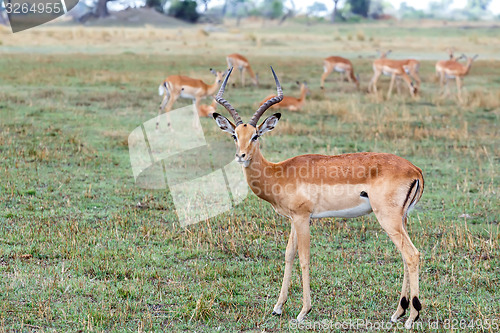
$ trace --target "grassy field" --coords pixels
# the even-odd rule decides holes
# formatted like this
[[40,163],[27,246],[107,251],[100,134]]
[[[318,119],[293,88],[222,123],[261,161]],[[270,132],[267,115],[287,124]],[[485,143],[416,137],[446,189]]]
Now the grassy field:
[[[279,28],[235,29],[207,34],[197,27],[189,29],[45,28],[12,35],[0,34],[3,49],[0,61],[0,331],[250,331],[294,329],[290,322],[300,312],[302,295],[298,259],[295,264],[289,298],[282,317],[270,316],[281,285],[289,222],[252,193],[232,211],[187,228],[180,228],[169,192],[145,190],[135,187],[126,141],[131,130],[155,116],[161,99],[156,94],[158,84],[169,74],[181,73],[212,81],[208,68],[224,68],[227,53],[237,51],[248,55],[263,84],[258,88],[230,88],[227,97],[247,120],[261,99],[274,90],[268,65],[275,67],[287,94],[298,95],[295,80],[307,80],[312,92],[302,113],[285,112],[277,128],[263,139],[263,154],[273,162],[304,153],[335,154],[366,151],[391,152],[406,158],[424,170],[425,195],[410,217],[409,234],[421,254],[420,297],[423,307],[417,331],[430,332],[430,324],[437,323],[440,331],[496,332],[486,321],[500,323],[499,147],[500,71],[498,28],[449,26],[388,25],[331,27],[318,25],[307,28],[291,25]],[[350,323],[359,319],[386,324],[396,307],[404,272],[401,257],[372,214],[363,218],[314,220],[312,225],[311,268],[312,309],[307,322]],[[387,78],[381,78],[378,97],[365,93],[376,48],[393,48],[395,58],[411,54],[421,60],[422,96],[413,101],[407,91],[386,101]],[[454,45],[460,53],[481,54],[465,81],[465,103],[459,104],[452,98],[439,99],[433,73],[435,60],[446,58],[445,47]],[[318,87],[323,57],[335,54],[350,56],[363,81],[361,92],[332,74],[323,93]],[[222,136],[212,119],[201,119],[206,136]]]

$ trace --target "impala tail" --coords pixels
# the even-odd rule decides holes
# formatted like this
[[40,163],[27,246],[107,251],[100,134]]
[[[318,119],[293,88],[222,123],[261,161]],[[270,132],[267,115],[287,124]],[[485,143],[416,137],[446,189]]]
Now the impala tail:
[[168,91],[167,84],[168,83],[164,82],[163,83],[159,85],[158,90],[158,92],[159,96],[163,96],[165,93],[169,94]]

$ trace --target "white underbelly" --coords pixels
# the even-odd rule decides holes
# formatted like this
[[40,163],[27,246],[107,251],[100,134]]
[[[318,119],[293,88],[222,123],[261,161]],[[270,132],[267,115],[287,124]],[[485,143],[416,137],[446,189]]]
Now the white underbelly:
[[335,210],[325,211],[314,213],[311,214],[311,218],[339,217],[340,218],[352,218],[361,216],[366,215],[372,212],[372,208],[368,198],[363,198],[363,202],[359,205],[351,208],[339,210]]
[[192,95],[183,91],[181,91],[180,96],[181,98],[190,99],[194,99],[196,98]]
[[446,78],[450,79],[454,79],[456,77],[453,75],[445,74]]
[[388,76],[392,76],[393,73],[391,72],[386,71],[382,71],[383,75]]
[[334,69],[336,72],[345,72],[345,69],[341,67],[336,66]]

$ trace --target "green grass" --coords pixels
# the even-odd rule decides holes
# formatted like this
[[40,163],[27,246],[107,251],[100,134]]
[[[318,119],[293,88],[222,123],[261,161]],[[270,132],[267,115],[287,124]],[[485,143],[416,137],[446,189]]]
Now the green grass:
[[[6,54],[1,56],[0,114],[0,330],[29,331],[147,331],[154,330],[225,331],[258,330],[274,331],[290,328],[289,323],[300,311],[302,293],[297,259],[288,301],[280,318],[270,316],[281,285],[290,222],[276,214],[270,205],[251,194],[235,210],[184,229],[179,226],[169,192],[142,190],[134,185],[126,138],[133,129],[154,116],[161,99],[155,94],[159,83],[168,73],[183,73],[212,80],[207,68],[223,68],[226,49],[239,44],[231,42],[221,50],[213,50],[206,56],[140,56],[133,54]],[[227,97],[246,120],[263,97],[274,90],[268,65],[273,64],[288,94],[299,95],[295,80],[308,80],[312,93],[302,113],[285,113],[277,128],[263,139],[263,154],[273,162],[304,153],[334,154],[363,151],[378,151],[399,154],[423,169],[426,185],[422,200],[410,217],[409,234],[422,255],[420,280],[422,332],[428,332],[427,325],[439,319],[441,332],[447,320],[483,321],[500,319],[500,277],[498,167],[499,159],[500,61],[477,61],[465,81],[467,98],[462,106],[451,99],[437,99],[437,84],[431,81],[434,61],[422,62],[423,89],[421,98],[412,101],[407,92],[388,101],[364,93],[371,71],[370,60],[353,59],[363,81],[361,93],[332,74],[323,94],[319,89],[321,59],[303,55],[296,48],[293,55],[280,56],[283,45],[267,48],[264,56],[251,59],[262,80],[261,88],[228,88]],[[363,218],[314,220],[312,227],[311,283],[313,307],[307,321],[343,322],[360,319],[387,323],[396,306],[402,281],[403,267],[401,257],[372,214]],[[222,136],[212,119],[201,119],[206,136]],[[382,78],[378,88],[385,92],[387,79]],[[354,37],[359,28],[346,26]],[[416,35],[431,34],[426,27]],[[331,52],[325,44],[321,54]],[[478,325],[468,330],[481,331]]]

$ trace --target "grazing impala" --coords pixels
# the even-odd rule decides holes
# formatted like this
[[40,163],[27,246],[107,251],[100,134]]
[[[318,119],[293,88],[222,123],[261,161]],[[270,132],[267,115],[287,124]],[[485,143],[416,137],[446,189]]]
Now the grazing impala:
[[[414,59],[405,59],[403,60],[394,60],[397,61],[401,61],[403,65],[403,67],[405,71],[411,78],[412,79],[416,81],[416,91],[420,91],[421,80],[419,75],[420,63],[418,60]],[[392,50],[388,50],[388,51],[382,53],[381,54],[379,50],[380,57],[378,58],[382,59],[386,59],[388,55],[392,52]],[[396,82],[398,94],[400,94],[400,80],[399,82],[400,75],[395,78],[398,79]]]
[[217,104],[215,97],[210,105],[201,104],[198,110],[198,113],[199,117],[211,117],[214,112],[215,112],[217,105]]
[[245,72],[248,72],[251,78],[254,85],[258,86],[258,77],[253,71],[247,58],[240,54],[235,53],[229,55],[226,57],[227,63],[229,68],[235,67],[239,69],[241,78],[241,83],[244,88],[245,85]]
[[406,83],[410,91],[411,96],[414,97],[418,89],[414,87],[410,78],[406,72],[405,65],[406,61],[388,59],[384,57],[374,60],[373,64],[373,68],[374,74],[368,86],[368,90],[377,93],[377,82],[382,74],[392,77],[387,95],[388,100],[389,99],[393,90],[394,82],[397,77],[401,77]]
[[330,156],[312,154],[297,156],[278,163],[272,163],[265,159],[260,150],[259,139],[262,135],[274,129],[281,117],[280,113],[273,114],[258,125],[259,120],[265,111],[283,99],[283,93],[278,79],[273,71],[274,78],[277,86],[277,95],[259,107],[249,122],[245,124],[237,112],[223,96],[228,77],[226,77],[215,100],[227,109],[234,119],[234,123],[218,113],[212,114],[220,129],[232,135],[236,145],[236,161],[242,165],[244,174],[251,189],[258,197],[270,203],[278,213],[291,219],[291,231],[286,249],[284,276],[280,294],[272,314],[281,315],[283,305],[287,299],[294,259],[298,249],[302,274],[303,306],[296,320],[302,321],[311,308],[309,268],[310,258],[310,218],[332,217],[351,218],[365,215],[373,211],[381,226],[387,233],[403,256],[404,270],[403,285],[397,308],[390,320],[395,321],[406,313],[406,308],[410,307],[410,314],[405,324],[405,328],[411,328],[414,321],[418,318],[421,305],[419,298],[419,260],[420,254],[410,239],[406,229],[408,212],[412,209],[422,196],[424,185],[422,171],[407,160],[391,154],[383,153],[359,153]]
[[463,79],[469,72],[473,62],[478,56],[477,54],[473,57],[468,57],[463,54],[460,58],[466,58],[466,64],[464,65],[455,60],[448,60],[442,64],[442,69],[446,82],[446,88],[447,92],[446,95],[450,94],[449,93],[448,80],[455,78],[457,87],[457,95],[460,102],[463,102],[461,94],[461,89],[463,85]]
[[[309,92],[309,88],[307,86],[306,82],[301,83],[297,82],[300,86],[300,98],[297,98],[289,96],[284,96],[281,102],[275,104],[270,107],[272,109],[286,109],[290,111],[297,111],[301,110],[305,103],[306,96]],[[264,104],[270,99],[277,95],[271,94],[264,99],[260,104],[260,105]]]
[[159,117],[164,107],[167,114],[168,126],[170,126],[170,122],[168,113],[171,109],[173,105],[178,98],[192,99],[196,108],[195,112],[198,112],[201,99],[214,94],[217,90],[224,77],[225,73],[210,69],[210,72],[216,77],[215,82],[211,85],[207,84],[201,80],[179,75],[172,75],[166,78],[163,83],[159,87],[159,95],[164,96],[161,104],[159,108],[157,124],[156,127],[159,128]]
[[324,59],[323,66],[324,71],[321,77],[321,89],[324,89],[324,83],[326,79],[333,71],[340,72],[342,76],[342,80],[347,76],[348,81],[356,84],[357,89],[359,89],[359,75],[354,75],[353,65],[352,65],[351,61],[345,58],[337,56],[332,56]]

